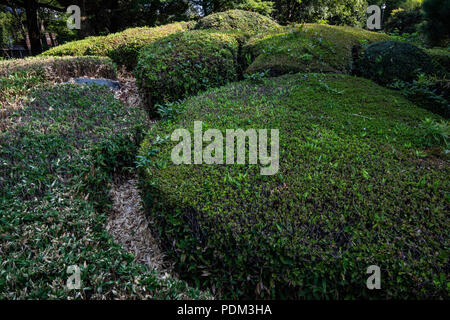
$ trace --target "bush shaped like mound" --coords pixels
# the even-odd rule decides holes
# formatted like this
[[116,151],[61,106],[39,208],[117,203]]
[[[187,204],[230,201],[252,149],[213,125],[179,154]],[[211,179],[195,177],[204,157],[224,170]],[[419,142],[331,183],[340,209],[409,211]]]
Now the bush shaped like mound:
[[195,28],[198,29],[212,29],[226,31],[231,31],[233,30],[245,32],[253,32],[273,30],[280,26],[272,19],[263,15],[253,12],[238,10],[230,10],[223,12],[215,13],[202,18],[197,24]]
[[11,60],[7,60],[0,62],[0,77],[5,77],[17,73],[25,73],[29,76],[37,76],[50,81],[59,82],[67,81],[71,78],[82,77],[95,77],[112,79],[116,79],[116,66],[108,57],[101,57],[87,56],[85,57],[38,57],[23,59]]
[[116,63],[127,66],[126,67],[130,70],[134,68],[137,62],[137,57],[140,49],[158,39],[174,33],[181,32],[187,30],[187,23],[183,22],[179,23],[174,23],[162,26],[151,28],[145,27],[128,29],[122,32],[106,36],[101,42],[97,42],[94,46],[89,49],[89,53],[96,55],[103,55],[111,57]]
[[[450,170],[446,162],[438,158],[418,158],[415,151],[426,149],[429,131],[418,125],[423,118],[440,119],[427,111],[419,108],[394,91],[383,88],[366,79],[341,75],[298,74],[266,79],[261,84],[245,81],[228,85],[189,99],[182,105],[184,110],[178,119],[159,123],[144,141],[138,156],[146,211],[154,218],[156,231],[184,277],[203,286],[216,287],[216,294],[224,298],[390,298],[445,297],[447,293],[446,269],[448,265],[445,243],[450,224],[447,208]],[[247,156],[245,165],[203,165],[174,164],[171,159],[172,148],[179,142],[172,142],[170,137],[176,128],[189,130],[192,140],[194,121],[203,121],[203,134],[208,129],[218,129],[226,140],[226,129],[268,129],[268,138],[273,137],[269,129],[279,129],[280,164],[278,173],[271,176],[261,176],[260,165],[249,165]],[[382,271],[382,290],[366,289],[367,269],[369,265],[379,265]],[[204,139],[203,148],[205,152],[212,141]]]
[[178,32],[184,31],[188,29],[189,24],[185,22],[180,22],[152,28],[147,27],[133,28],[106,36],[95,37],[91,37],[84,40],[72,42],[53,48],[43,53],[43,55],[57,56],[70,55],[87,55],[108,56],[114,60],[117,64],[124,65],[130,70],[136,65],[138,52],[143,47],[162,37]]
[[246,73],[252,73],[261,72],[269,69],[272,75],[278,75],[290,72],[339,72],[348,73],[352,68],[352,49],[366,43],[390,39],[387,35],[367,31],[359,28],[313,24],[309,24],[299,27],[286,27],[278,31],[258,34],[250,39],[243,51],[247,58],[249,65]]
[[135,73],[144,101],[151,114],[155,114],[155,105],[168,101],[175,101],[210,87],[216,87],[237,79],[237,65],[238,43],[235,34],[220,33],[200,30],[175,34],[159,40],[143,49],[140,53]]
[[89,55],[89,49],[93,47],[98,43],[102,41],[106,37],[102,36],[98,36],[94,37],[90,37],[80,40],[68,42],[64,44],[54,47],[42,53],[41,56],[80,56]]
[[426,49],[425,51],[434,61],[438,63],[438,67],[440,66],[444,68],[444,70],[448,73],[450,73],[450,49],[448,48],[432,48],[430,49]]
[[417,79],[421,73],[429,75],[437,72],[432,60],[423,50],[411,44],[402,42],[390,41],[385,41],[372,44],[365,49],[357,63],[357,71],[359,75],[373,80],[381,84],[388,84],[398,79],[403,81],[410,82]]

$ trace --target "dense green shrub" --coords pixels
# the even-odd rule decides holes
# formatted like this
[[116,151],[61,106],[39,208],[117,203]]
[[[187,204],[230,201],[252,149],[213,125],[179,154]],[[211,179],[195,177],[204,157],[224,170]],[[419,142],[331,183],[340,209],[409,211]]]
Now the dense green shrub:
[[393,11],[391,15],[387,20],[384,25],[384,30],[387,32],[397,32],[401,34],[406,33],[412,34],[416,32],[419,25],[422,21],[423,17],[421,12],[419,9],[415,10],[407,10],[399,9]]
[[84,55],[109,56],[116,64],[124,65],[131,70],[136,65],[138,52],[143,47],[162,37],[178,32],[187,30],[190,24],[185,22],[180,22],[152,28],[147,27],[133,28],[106,36],[92,37],[83,40],[71,42],[52,48],[41,55],[48,56]]
[[97,36],[95,37],[88,37],[84,39],[70,42],[54,47],[46,51],[41,54],[43,56],[79,56],[88,55],[88,49],[94,46],[105,38],[104,36]]
[[269,69],[271,74],[275,75],[290,72],[308,71],[313,72],[349,72],[352,68],[352,49],[365,43],[390,39],[387,35],[372,32],[357,28],[333,26],[318,24],[309,24],[299,27],[285,27],[280,30],[256,35],[250,39],[243,49],[243,55],[247,57],[248,65],[247,73],[260,72]]
[[[299,74],[267,79],[258,84],[246,81],[228,85],[189,99],[181,107],[185,110],[176,121],[160,122],[149,134],[142,146],[139,161],[146,209],[155,221],[154,227],[183,277],[202,286],[215,288],[217,294],[224,298],[431,298],[448,297],[446,237],[450,226],[447,210],[449,181],[449,168],[437,158],[423,158],[430,141],[428,129],[419,125],[424,118],[441,119],[413,105],[396,92],[381,87],[366,79],[340,75]],[[280,129],[280,171],[272,176],[261,176],[259,165],[174,165],[171,156],[173,145],[170,136],[176,128],[186,128],[192,134],[194,121],[203,121],[203,130],[218,129],[224,134],[226,129]],[[366,287],[366,268],[374,263],[382,269],[382,290],[369,291]]]
[[155,105],[167,101],[174,101],[210,87],[216,87],[237,79],[238,73],[237,59],[238,51],[237,33],[223,33],[200,30],[186,32],[175,34],[159,40],[143,49],[140,53],[135,73],[142,95],[150,113],[154,115],[156,111]]
[[398,90],[411,101],[418,105],[446,118],[450,118],[450,80],[446,78],[431,77],[421,74],[418,79],[411,82],[407,82],[398,80],[389,86]]
[[450,44],[450,1],[446,0],[424,0],[422,7],[423,12],[425,21],[421,29],[427,37],[429,42],[433,45],[441,46],[445,47]]
[[254,12],[239,10],[230,10],[224,12],[214,13],[203,18],[196,24],[196,29],[212,29],[226,31],[234,31],[251,32],[266,31],[275,29],[280,26],[272,19]]
[[443,67],[446,72],[450,74],[450,48],[439,48],[435,47],[437,48],[425,49],[425,52],[439,65],[436,67]]
[[98,42],[88,50],[89,54],[110,56],[116,63],[126,66],[130,71],[134,68],[137,62],[137,57],[140,49],[158,39],[174,33],[181,32],[187,30],[188,24],[184,22],[179,22],[152,28],[145,27],[141,28],[133,28],[114,34],[107,35],[101,42]]
[[388,84],[398,79],[403,81],[410,82],[418,78],[419,74],[433,74],[438,72],[431,59],[423,50],[409,43],[389,41],[379,42],[369,45],[363,52],[357,63],[357,71],[359,75],[373,80],[381,84]]

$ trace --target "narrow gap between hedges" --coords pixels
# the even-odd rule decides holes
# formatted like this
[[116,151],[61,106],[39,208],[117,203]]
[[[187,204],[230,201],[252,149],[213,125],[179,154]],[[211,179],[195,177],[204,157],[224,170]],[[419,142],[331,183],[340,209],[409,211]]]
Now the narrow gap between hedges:
[[106,228],[109,233],[113,236],[115,242],[121,244],[126,251],[135,255],[135,261],[146,266],[151,270],[158,270],[167,277],[174,272],[171,264],[167,262],[158,242],[151,233],[149,225],[153,221],[149,221],[143,209],[142,202],[139,192],[138,185],[138,180],[134,174],[129,176],[119,176],[115,177],[113,185],[110,191],[112,206],[108,216]]
[[[135,262],[144,265],[150,270],[158,271],[163,279],[171,278],[175,279],[179,279],[178,275],[174,270],[174,264],[164,253],[157,238],[153,236],[151,226],[153,222],[149,216],[145,213],[138,185],[138,179],[136,171],[128,174],[124,173],[119,175],[114,176],[112,185],[110,187],[109,193],[111,200],[111,208],[107,210],[108,214],[106,226],[106,229],[113,238],[115,242],[121,245],[125,251],[135,256]],[[127,107],[143,107],[136,81],[132,73],[123,69],[119,71],[117,80],[119,84],[118,88],[111,89],[114,93],[115,98],[119,100]],[[156,123],[152,118],[147,121],[149,125]],[[97,79],[95,78],[85,78],[88,79]]]

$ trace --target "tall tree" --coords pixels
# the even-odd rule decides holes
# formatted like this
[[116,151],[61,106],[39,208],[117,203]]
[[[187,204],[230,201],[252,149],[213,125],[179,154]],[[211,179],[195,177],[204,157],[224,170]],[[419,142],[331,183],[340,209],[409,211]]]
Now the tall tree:
[[5,5],[15,10],[17,9],[24,10],[26,14],[26,24],[30,41],[32,55],[36,55],[42,52],[41,35],[40,30],[40,26],[38,20],[38,10],[41,8],[46,8],[60,12],[65,11],[65,5],[69,5],[68,3],[73,1],[68,1],[60,0],[56,1],[52,0],[0,0],[0,4]]

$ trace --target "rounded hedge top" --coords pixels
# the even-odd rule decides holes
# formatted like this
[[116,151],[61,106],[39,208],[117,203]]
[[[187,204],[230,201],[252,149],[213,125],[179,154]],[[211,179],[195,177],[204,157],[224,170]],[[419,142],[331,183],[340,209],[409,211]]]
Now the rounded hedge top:
[[411,44],[402,42],[392,41],[385,41],[371,44],[364,51],[361,58],[357,61],[357,69],[360,75],[373,80],[381,84],[388,84],[398,79],[408,82],[416,80],[421,73],[428,74],[432,74],[437,72],[432,60],[423,50]]
[[90,37],[82,40],[70,42],[50,49],[41,55],[47,56],[84,55],[109,56],[115,62],[121,65],[125,65],[130,71],[136,65],[138,53],[141,48],[162,37],[175,33],[187,30],[189,24],[185,22],[179,22],[156,27],[146,27],[130,28],[118,33],[110,34],[106,36]]
[[352,51],[353,47],[366,43],[390,39],[387,35],[372,32],[358,28],[317,24],[308,24],[300,27],[292,26],[282,28],[273,32],[260,33],[252,37],[244,47],[243,52],[253,59],[246,72],[252,73],[270,70],[270,74],[277,75],[293,72],[336,72],[349,73],[352,68]]
[[155,113],[155,105],[165,102],[174,101],[210,87],[216,87],[237,79],[237,64],[238,44],[235,34],[220,33],[203,30],[195,30],[172,35],[157,41],[143,49],[140,53],[135,74],[145,102],[151,114]]
[[230,10],[223,12],[215,13],[202,18],[197,24],[195,28],[198,29],[211,29],[228,31],[235,30],[245,32],[254,32],[271,30],[280,26],[270,18],[260,14],[252,12],[240,10]]
[[48,80],[58,82],[68,81],[70,78],[85,77],[96,77],[112,79],[116,79],[117,67],[108,57],[84,56],[66,56],[64,57],[31,57],[24,59],[5,60],[0,62],[0,77],[8,76],[14,73],[26,73],[28,77],[36,76],[40,76]]
[[84,39],[75,41],[68,42],[58,46],[49,49],[41,54],[41,56],[77,56],[90,55],[89,52],[90,48],[94,47],[98,43],[102,42],[105,37],[103,36],[95,36],[91,37],[88,37]]
[[[155,227],[167,249],[186,278],[205,286],[216,288],[218,294],[226,298],[362,298],[443,297],[447,295],[446,269],[448,264],[445,243],[450,224],[448,213],[449,167],[441,160],[428,158],[418,159],[415,151],[427,149],[427,129],[417,126],[423,118],[440,119],[429,112],[415,106],[398,93],[379,86],[366,79],[341,75],[300,74],[266,79],[260,84],[247,81],[231,84],[188,99],[178,120],[160,123],[154,127],[142,146],[139,159],[146,208],[155,220]],[[178,128],[187,129],[193,138],[194,121],[203,121],[203,133],[208,129],[219,129],[225,138],[225,129],[279,129],[280,145],[280,169],[274,176],[261,176],[260,165],[241,165],[174,165],[171,159],[172,148],[179,142],[171,142],[170,135]],[[366,287],[367,267],[374,264],[383,268],[383,290],[369,291]],[[203,151],[211,143],[203,142]]]

